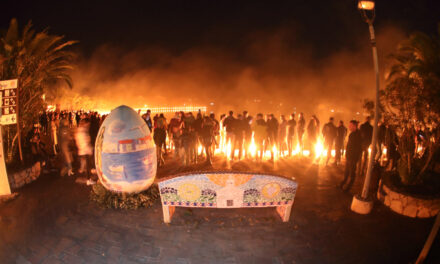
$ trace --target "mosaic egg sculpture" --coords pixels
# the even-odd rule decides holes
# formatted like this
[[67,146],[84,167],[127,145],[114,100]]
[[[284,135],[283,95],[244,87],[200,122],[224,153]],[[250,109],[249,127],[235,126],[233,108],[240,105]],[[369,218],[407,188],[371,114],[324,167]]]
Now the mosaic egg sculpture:
[[113,191],[131,193],[140,192],[149,188],[154,181],[157,169],[157,160],[154,142],[149,130],[143,119],[130,107],[123,105],[111,111],[102,124],[99,130],[95,145],[95,162],[97,171],[100,181],[106,189]]

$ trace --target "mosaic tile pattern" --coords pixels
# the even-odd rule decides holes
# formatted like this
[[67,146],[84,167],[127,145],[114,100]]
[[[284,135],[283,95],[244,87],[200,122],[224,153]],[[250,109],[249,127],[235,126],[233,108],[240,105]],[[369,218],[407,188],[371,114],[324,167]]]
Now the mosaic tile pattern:
[[104,121],[100,128],[95,145],[95,162],[99,179],[105,188],[113,191],[122,192],[139,192],[148,189],[154,181],[156,173],[157,167],[155,148],[151,134],[146,124],[140,116],[132,108],[125,106],[120,106],[112,110]]
[[[232,172],[227,172],[223,173],[202,173],[179,176],[173,178],[160,181],[159,186],[162,204],[164,208],[164,218],[166,218],[168,207],[180,206],[183,207],[200,207],[223,208],[258,207],[289,207],[289,215],[290,213],[290,208],[293,203],[297,188],[297,183],[293,180],[283,177],[265,174],[236,173]],[[283,212],[283,215],[288,218],[287,212]]]

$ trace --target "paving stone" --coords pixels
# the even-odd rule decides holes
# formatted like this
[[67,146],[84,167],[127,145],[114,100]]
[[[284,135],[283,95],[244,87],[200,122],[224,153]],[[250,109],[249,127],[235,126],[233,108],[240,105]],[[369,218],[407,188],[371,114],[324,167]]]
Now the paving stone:
[[63,263],[60,259],[53,255],[52,255],[48,257],[43,260],[42,264],[61,264]]
[[146,256],[154,258],[156,258],[160,256],[161,250],[159,247],[156,247],[151,244],[143,243],[139,248],[136,254],[138,256]]
[[107,250],[107,256],[110,258],[114,259],[118,259],[121,255],[122,249],[120,247],[112,246]]
[[[0,207],[2,219],[16,219],[17,234],[10,232],[15,240],[10,246],[13,257],[0,258],[2,263],[14,262],[19,253],[31,263],[225,263],[287,263],[384,263],[409,262],[418,252],[432,226],[432,221],[409,220],[391,212],[379,203],[370,215],[361,217],[350,212],[349,207],[352,197],[335,188],[318,188],[329,181],[327,171],[316,171],[312,168],[308,169],[307,161],[290,164],[282,164],[298,178],[300,188],[293,208],[294,212],[292,223],[284,224],[274,216],[274,208],[250,210],[243,209],[219,210],[193,210],[191,215],[185,215],[185,209],[176,210],[176,216],[170,225],[163,224],[160,203],[156,203],[154,207],[137,210],[121,210],[101,209],[88,199],[90,187],[74,185],[66,179],[53,178],[39,185],[40,177],[35,183],[38,189],[23,188],[24,194],[8,204],[8,208],[20,203],[16,208],[27,208],[14,215]],[[355,192],[361,190],[362,183],[353,186]],[[6,224],[1,220],[0,230],[5,230]],[[429,256],[440,256],[436,251],[431,251]],[[340,181],[341,174],[336,174],[334,181]],[[31,202],[42,200],[41,205]],[[20,238],[19,233],[29,234]],[[20,222],[20,218],[30,219]],[[57,193],[57,188],[64,191]],[[338,217],[332,217],[334,212]]]
[[21,255],[19,255],[16,260],[15,263],[18,264],[31,264],[31,262],[23,256]]
[[82,258],[87,263],[105,263],[106,261],[106,259],[104,255],[106,255],[93,250],[87,249],[80,251],[78,256]]
[[81,246],[76,243],[74,245],[64,250],[64,252],[69,253],[67,254],[77,255],[80,250],[81,250]]
[[75,245],[75,242],[72,240],[68,238],[62,237],[64,238],[61,238],[53,249],[53,253],[57,255],[64,251],[65,250]]
[[62,261],[63,263],[72,264],[87,263],[81,257],[67,253],[63,255]]

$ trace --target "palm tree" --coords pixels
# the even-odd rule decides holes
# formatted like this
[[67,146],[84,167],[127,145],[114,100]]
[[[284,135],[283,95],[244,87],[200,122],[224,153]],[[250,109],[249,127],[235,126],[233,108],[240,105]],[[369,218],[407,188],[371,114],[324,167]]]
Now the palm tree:
[[[19,87],[19,117],[25,130],[32,128],[32,124],[38,119],[38,115],[44,108],[43,94],[53,94],[60,86],[63,81],[70,89],[73,84],[69,74],[73,67],[74,53],[65,49],[77,42],[75,41],[63,41],[63,36],[50,35],[47,30],[40,32],[33,30],[31,22],[27,24],[20,33],[16,19],[12,19],[6,34],[0,36],[0,79],[18,79]],[[11,140],[9,147],[12,152],[15,140]]]
[[[392,55],[394,61],[387,79],[387,84],[382,96],[382,102],[386,109],[385,113],[390,118],[395,120],[402,128],[401,144],[399,150],[401,157],[399,167],[406,170],[405,174],[414,181],[419,181],[428,169],[432,169],[437,161],[435,158],[440,149],[440,133],[438,128],[440,124],[440,23],[438,35],[431,37],[426,34],[419,32],[414,33],[398,47],[397,53]],[[432,127],[432,133],[427,141],[426,151],[420,166],[412,166],[415,164],[413,145],[408,143],[413,141],[413,129],[415,124],[421,124],[426,127]],[[419,164],[419,159],[415,161]]]

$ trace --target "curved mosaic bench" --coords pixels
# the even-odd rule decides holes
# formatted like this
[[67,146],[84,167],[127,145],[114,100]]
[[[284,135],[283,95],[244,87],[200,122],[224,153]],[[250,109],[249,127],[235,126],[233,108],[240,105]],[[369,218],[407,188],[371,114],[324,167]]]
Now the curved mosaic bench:
[[432,217],[436,215],[440,212],[440,198],[432,199],[426,199],[415,197],[398,192],[392,189],[386,185],[381,181],[379,189],[377,193],[377,198],[393,211],[399,214],[415,218],[427,218]]
[[164,218],[164,223],[170,223],[176,206],[183,207],[212,208],[235,208],[268,207],[275,207],[278,213],[284,222],[290,221],[289,219],[297,188],[297,182],[284,177],[266,174],[254,173],[232,172],[198,172],[189,174],[179,175],[160,180],[158,181]]

